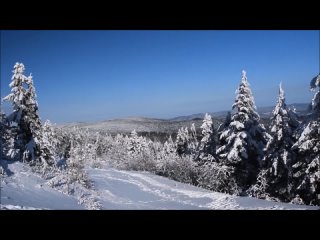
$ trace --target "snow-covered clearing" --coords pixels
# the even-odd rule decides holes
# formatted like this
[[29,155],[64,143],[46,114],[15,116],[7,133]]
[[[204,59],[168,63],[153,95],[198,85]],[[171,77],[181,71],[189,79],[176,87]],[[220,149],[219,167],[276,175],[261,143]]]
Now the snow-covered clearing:
[[[121,171],[106,167],[102,169],[87,168],[89,175],[95,186],[90,190],[90,194],[99,201],[103,209],[320,209],[317,207],[273,202],[246,197],[238,197],[220,193],[213,192],[185,184],[170,180],[166,178],[145,172]],[[19,162],[9,164],[3,160],[1,165],[5,165],[6,172],[8,176],[2,177],[1,184],[1,209],[84,209],[84,207],[78,203],[76,197],[61,193],[45,184],[45,180],[30,171],[30,168]]]

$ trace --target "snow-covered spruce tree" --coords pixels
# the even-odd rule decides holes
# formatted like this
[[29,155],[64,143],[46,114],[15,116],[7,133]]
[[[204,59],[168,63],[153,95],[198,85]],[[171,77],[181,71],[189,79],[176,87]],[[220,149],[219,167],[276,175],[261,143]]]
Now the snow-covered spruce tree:
[[143,140],[143,138],[138,136],[138,135],[135,129],[131,132],[128,144],[128,150],[129,154],[133,157],[141,153],[146,144]]
[[99,137],[97,138],[96,134],[93,133],[89,131],[88,127],[87,129],[81,131],[82,137],[80,143],[82,147],[82,158],[84,159],[84,163],[85,165],[89,165],[93,167],[98,167],[99,165],[97,161],[97,148],[98,146],[97,141],[99,141]]
[[166,158],[171,158],[169,157],[176,153],[176,146],[172,139],[171,134],[168,139],[164,144],[163,149],[164,154]]
[[58,139],[55,132],[54,128],[52,124],[49,120],[46,120],[42,127],[42,136],[40,139],[40,155],[43,156],[47,156],[47,158],[54,159],[57,157],[57,153]]
[[14,145],[9,154],[13,158],[11,159],[16,159],[21,160],[25,150],[26,140],[26,133],[22,130],[23,116],[23,112],[26,107],[25,102],[26,89],[24,87],[25,82],[27,77],[23,74],[25,69],[23,64],[16,63],[13,71],[12,82],[8,85],[11,89],[11,93],[7,96],[2,99],[4,100],[12,102],[13,112],[7,117],[7,121],[8,121],[11,128],[12,136],[13,141]]
[[126,162],[123,160],[127,160],[128,156],[128,150],[127,148],[129,144],[129,140],[128,136],[125,136],[121,134],[117,134],[114,138],[107,138],[106,141],[107,145],[111,147],[106,151],[106,154],[110,160],[109,161],[112,166],[121,169],[126,169]]
[[168,139],[163,145],[163,146],[158,153],[158,156],[156,164],[157,174],[168,177],[168,176],[172,175],[171,168],[172,164],[178,157],[176,150],[176,146],[173,140],[172,139],[171,134]]
[[178,132],[176,141],[177,151],[178,155],[180,156],[188,154],[190,154],[189,147],[188,149],[189,136],[188,127],[184,128],[183,127],[178,130]]
[[92,137],[92,143],[88,143],[87,148],[88,159],[89,161],[90,166],[96,168],[100,168],[101,166],[101,164],[98,157],[98,152],[100,145],[100,141],[102,141],[102,136],[98,133],[100,132],[96,132]]
[[307,204],[311,204],[320,205],[320,136],[320,75],[313,78],[310,84],[311,86],[311,90],[317,90],[312,101],[313,118],[312,119],[305,128],[297,142],[293,145],[292,149],[298,154],[297,158],[292,167],[293,169],[293,177],[295,189],[296,189],[295,194],[303,200]]
[[[114,139],[110,134],[99,132],[97,132],[96,135],[97,152],[97,157],[100,158],[104,158],[104,156],[106,156],[110,153],[111,153],[116,141],[116,136]],[[120,136],[119,134],[118,136]]]
[[144,138],[147,144],[143,151],[141,161],[144,167],[143,171],[144,170],[155,173],[156,171],[156,163],[157,155],[160,150],[159,145],[157,142],[153,142],[152,140]]
[[196,128],[194,123],[192,123],[190,129],[190,135],[188,144],[190,151],[192,154],[196,154],[197,149],[199,144],[197,139],[197,135]]
[[[3,99],[12,102],[13,108],[13,112],[7,118],[11,125],[15,144],[14,148],[17,154],[14,156],[19,160],[37,162],[41,162],[44,166],[52,165],[53,161],[51,156],[47,152],[46,146],[41,145],[42,139],[42,128],[38,112],[38,104],[36,100],[36,95],[34,86],[32,76],[27,77],[23,74],[25,69],[23,63],[16,63],[13,72],[12,81],[9,86],[11,87],[11,93]],[[27,84],[28,89],[23,88]]]
[[263,159],[263,168],[259,174],[256,184],[250,189],[249,194],[255,197],[264,198],[276,198],[282,201],[290,201],[292,192],[292,173],[291,166],[294,160],[295,155],[291,149],[295,141],[293,134],[299,124],[299,123],[294,113],[286,106],[285,99],[285,94],[280,83],[278,99],[271,118],[270,131],[271,138],[269,140],[265,149],[265,155]]
[[26,125],[24,129],[30,132],[30,139],[27,143],[27,148],[24,153],[23,158],[23,160],[30,161],[36,160],[36,158],[40,156],[40,148],[41,128],[41,124],[40,119],[38,115],[38,105],[36,101],[36,97],[35,90],[33,86],[33,82],[31,74],[27,79],[26,83],[28,84],[28,88],[26,92],[25,99],[25,103],[26,109],[25,109],[23,118]]
[[175,144],[176,144],[176,148],[177,154],[181,157],[187,155],[195,155],[197,150],[198,144],[197,135],[195,125],[194,123],[191,124],[190,133],[187,127],[181,127],[178,131]]
[[128,162],[128,164],[127,168],[133,170],[138,170],[154,172],[156,167],[156,158],[155,154],[153,150],[153,143],[151,140],[147,140],[145,137],[139,136],[138,136],[136,131],[134,130],[133,130],[129,139],[128,144],[128,155],[130,162]]
[[203,124],[199,127],[202,129],[201,135],[202,137],[198,146],[198,151],[197,155],[196,160],[202,162],[202,163],[208,160],[211,160],[216,158],[216,148],[215,135],[216,133],[214,129],[212,118],[209,114],[206,113],[203,120]]
[[71,143],[70,147],[69,156],[67,160],[66,177],[67,175],[67,184],[68,186],[73,183],[76,182],[82,185],[87,188],[91,187],[90,186],[90,182],[88,179],[86,171],[84,169],[85,163],[87,159],[86,158],[86,152],[85,143],[86,141],[85,136],[85,132],[81,131],[80,129],[75,127],[72,132],[72,135],[70,139]]
[[231,177],[234,177],[240,189],[244,191],[255,182],[259,169],[263,155],[263,149],[267,141],[268,136],[263,125],[259,123],[259,116],[257,112],[252,93],[246,76],[246,72],[242,71],[242,80],[239,87],[233,108],[235,112],[232,117],[229,126],[220,134],[220,142],[221,146],[217,149],[217,154],[219,155],[226,166],[234,167],[234,172]]
[[53,124],[49,121],[51,120],[46,120],[42,126],[42,129],[43,135],[46,139],[48,143],[50,146],[51,149],[55,154],[57,146],[58,145],[58,141],[55,130]]
[[29,86],[26,92],[25,103],[26,109],[25,109],[23,118],[26,125],[23,129],[30,133],[30,140],[27,142],[26,149],[23,156],[23,160],[36,162],[40,162],[46,166],[54,164],[54,159],[53,152],[51,148],[51,144],[44,138],[42,125],[40,119],[38,112],[38,104],[36,100],[36,94],[35,89],[33,85],[33,80],[31,74],[26,80],[26,84]]
[[[200,128],[202,129],[202,138],[200,142],[198,150],[199,150],[197,159],[200,163],[199,170],[198,185],[209,190],[216,191],[225,193],[240,194],[234,177],[233,179],[232,175],[234,172],[234,167],[225,165],[224,163],[220,162],[216,154],[216,142],[215,135],[217,134],[214,128],[211,116],[206,113],[204,118],[203,123]],[[223,131],[221,126],[228,126],[230,122],[230,114],[228,114],[225,123],[220,125],[220,130]]]

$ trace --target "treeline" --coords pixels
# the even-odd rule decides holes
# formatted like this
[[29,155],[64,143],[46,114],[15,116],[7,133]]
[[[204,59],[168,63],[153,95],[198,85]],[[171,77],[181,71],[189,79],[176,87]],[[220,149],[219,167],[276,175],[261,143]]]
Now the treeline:
[[294,109],[289,109],[286,105],[284,92],[280,84],[278,98],[268,129],[264,127],[257,112],[252,92],[244,70],[242,77],[231,112],[227,116],[223,124],[216,128],[210,115],[206,114],[198,133],[193,123],[192,126],[180,128],[173,142],[171,135],[164,143],[138,134],[134,129],[129,136],[119,134],[114,136],[101,132],[95,133],[77,128],[69,129],[61,129],[54,127],[48,122],[42,124],[37,112],[37,104],[35,100],[35,93],[31,76],[25,78],[23,64],[16,63],[11,85],[12,93],[5,98],[13,103],[13,113],[7,116],[1,114],[1,127],[2,155],[8,159],[25,161],[45,171],[51,171],[57,169],[68,172],[68,176],[72,176],[73,181],[81,182],[85,185],[90,185],[85,173],[85,166],[100,167],[103,163],[121,169],[131,170],[148,171],[182,182],[225,193],[303,204],[320,205],[320,95],[319,91],[320,83],[320,75],[311,80],[311,89],[316,91],[312,103],[312,114],[303,122],[297,118]]

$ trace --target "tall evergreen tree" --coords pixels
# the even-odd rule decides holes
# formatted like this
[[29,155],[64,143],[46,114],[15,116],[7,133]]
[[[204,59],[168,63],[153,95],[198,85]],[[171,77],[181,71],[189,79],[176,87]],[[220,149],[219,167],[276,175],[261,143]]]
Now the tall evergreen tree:
[[233,176],[242,191],[246,190],[251,184],[255,182],[259,169],[263,155],[263,149],[265,146],[268,136],[263,125],[258,122],[260,118],[257,112],[254,99],[244,70],[242,73],[242,78],[233,107],[235,111],[231,118],[230,124],[228,126],[221,134],[219,139],[222,146],[218,148],[217,152],[227,166],[231,166],[235,168]]
[[48,149],[43,149],[44,145],[40,143],[42,143],[42,126],[38,112],[38,104],[36,100],[36,96],[35,89],[33,85],[33,80],[31,75],[26,79],[26,83],[28,86],[25,97],[25,105],[26,107],[23,112],[23,116],[22,129],[24,129],[27,134],[26,142],[27,140],[26,148],[24,152],[23,159],[27,161],[34,161],[39,159],[45,163],[47,163],[47,159],[48,161],[52,157],[46,156],[50,151],[45,151]]
[[256,197],[265,198],[270,196],[275,197],[283,201],[289,201],[291,197],[292,187],[292,173],[291,166],[294,160],[295,156],[291,149],[295,141],[293,134],[299,124],[299,123],[293,111],[286,106],[285,99],[285,94],[280,83],[278,99],[271,118],[270,131],[271,137],[269,140],[265,149],[265,155],[263,159],[263,168],[257,179],[257,184],[251,188],[251,194]]
[[24,152],[26,143],[27,143],[26,138],[27,138],[26,134],[23,130],[23,112],[25,108],[26,110],[25,101],[26,90],[24,87],[27,78],[24,74],[25,69],[23,63],[16,63],[13,71],[12,82],[8,85],[11,89],[11,93],[7,96],[2,99],[4,100],[12,102],[13,111],[7,118],[8,121],[11,127],[12,134],[12,138],[14,141],[14,145],[9,154],[10,154],[13,159],[17,159],[21,160]]
[[[26,77],[24,74],[25,66],[21,63],[16,63],[13,72],[12,81],[9,86],[11,87],[11,93],[3,99],[11,102],[13,107],[13,112],[8,117],[13,134],[14,142],[15,157],[19,160],[37,162],[41,162],[45,165],[50,165],[53,163],[52,158],[45,154],[47,152],[46,146],[41,145],[42,139],[42,128],[40,119],[38,113],[38,104],[36,100],[36,95],[34,86],[32,76]],[[28,86],[27,90],[24,86]]]
[[300,137],[297,142],[293,145],[292,149],[296,152],[298,156],[293,166],[293,176],[296,192],[306,204],[315,204],[320,205],[320,135],[320,75],[313,78],[310,84],[312,90],[316,92],[313,98],[312,103],[313,116],[311,120],[303,131]]

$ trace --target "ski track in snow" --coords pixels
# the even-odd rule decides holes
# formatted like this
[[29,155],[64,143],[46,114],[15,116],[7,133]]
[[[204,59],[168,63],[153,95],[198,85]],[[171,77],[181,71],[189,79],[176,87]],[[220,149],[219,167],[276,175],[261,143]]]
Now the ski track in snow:
[[88,169],[89,176],[93,180],[97,194],[96,196],[104,209],[317,209],[317,207],[303,206],[263,200],[247,197],[239,197],[221,193],[213,192],[204,189],[170,180],[166,178],[145,172],[123,171],[112,169]]
[[[147,172],[125,171],[105,167],[101,169],[86,168],[87,172],[94,185],[92,189],[88,190],[88,193],[101,204],[102,209],[187,209],[278,209],[319,209],[319,207],[289,204],[263,200],[247,197],[241,197],[220,193],[210,191],[190,185],[177,182],[164,177],[158,176]],[[11,174],[1,178],[1,209],[14,210],[58,209],[84,209],[84,205],[80,205],[76,197],[64,194],[46,185],[46,181],[30,171],[29,167],[19,162],[7,164],[6,170]]]

